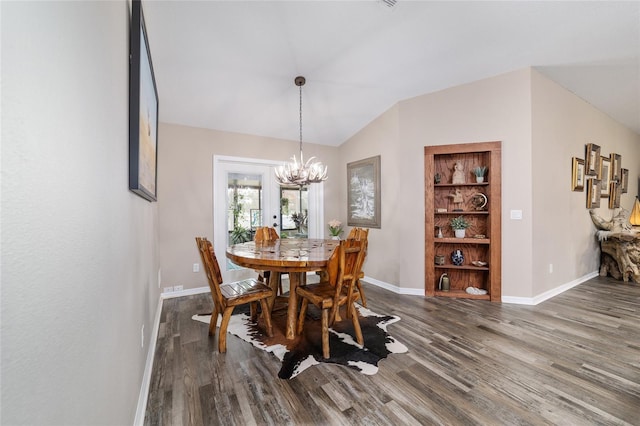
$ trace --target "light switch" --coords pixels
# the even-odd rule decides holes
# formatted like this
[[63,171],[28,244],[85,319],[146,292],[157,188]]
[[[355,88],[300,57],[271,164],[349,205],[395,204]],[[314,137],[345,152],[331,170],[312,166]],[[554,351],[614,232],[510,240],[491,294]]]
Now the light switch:
[[522,218],[522,210],[511,210],[510,213],[510,218],[514,220],[521,220]]

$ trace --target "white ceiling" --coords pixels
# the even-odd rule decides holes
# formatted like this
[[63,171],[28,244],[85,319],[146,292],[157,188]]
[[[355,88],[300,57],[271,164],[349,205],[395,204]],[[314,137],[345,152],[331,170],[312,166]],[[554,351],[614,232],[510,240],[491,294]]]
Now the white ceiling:
[[306,76],[307,83],[303,88],[303,141],[338,146],[380,114],[401,100],[530,66],[535,68],[631,129],[640,133],[640,1],[500,2],[440,2],[399,0],[393,9],[378,1],[144,1],[143,5],[160,101],[160,120],[164,122],[294,140],[299,139],[298,90],[293,81],[296,75]]

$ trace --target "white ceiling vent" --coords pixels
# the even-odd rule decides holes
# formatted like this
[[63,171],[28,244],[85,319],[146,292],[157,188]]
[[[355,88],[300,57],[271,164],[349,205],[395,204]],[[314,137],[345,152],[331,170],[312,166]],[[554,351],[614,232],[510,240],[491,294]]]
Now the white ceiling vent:
[[399,0],[380,0],[381,3],[387,7],[392,9],[393,8],[395,7],[398,1]]

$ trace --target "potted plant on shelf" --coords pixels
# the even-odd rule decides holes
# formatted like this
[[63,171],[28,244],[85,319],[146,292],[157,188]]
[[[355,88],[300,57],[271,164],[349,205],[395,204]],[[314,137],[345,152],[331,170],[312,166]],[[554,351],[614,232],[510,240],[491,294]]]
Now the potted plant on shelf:
[[480,167],[475,167],[472,171],[476,177],[476,183],[480,183],[484,182],[484,178],[488,169],[484,166],[478,166]]
[[463,216],[459,216],[451,219],[450,221],[450,225],[454,231],[455,237],[458,238],[465,238],[465,231],[470,225]]

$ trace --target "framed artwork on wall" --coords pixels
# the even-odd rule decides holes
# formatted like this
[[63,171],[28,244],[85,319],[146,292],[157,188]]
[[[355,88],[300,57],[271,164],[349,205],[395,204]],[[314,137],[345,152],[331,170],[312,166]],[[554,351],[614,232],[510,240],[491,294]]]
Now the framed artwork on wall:
[[585,164],[584,160],[579,158],[573,157],[572,162],[572,183],[571,185],[572,191],[578,191],[582,192],[584,190],[585,170]]
[[347,164],[347,188],[348,198],[347,202],[348,214],[348,225],[362,227],[377,228],[381,228],[381,202],[380,177],[381,157],[379,156],[372,157]]
[[628,169],[623,168],[621,172],[621,193],[628,193],[628,189],[629,171]]
[[621,155],[614,153],[610,153],[611,171],[611,180],[620,184],[621,180]]
[[595,144],[590,143],[586,145],[585,160],[585,174],[591,176],[598,176],[598,169],[600,165],[600,146]]
[[158,96],[142,7],[140,0],[132,0],[131,32],[130,37],[129,132],[129,189],[149,201],[157,201],[157,141],[158,119]]
[[597,179],[589,179],[586,181],[587,187],[587,209],[600,208],[600,200],[601,196],[600,192],[601,186],[600,187],[601,182]]
[[611,165],[610,158],[608,157],[601,156],[599,171],[597,178],[601,180],[601,198],[608,198],[611,179]]
[[610,185],[609,207],[610,209],[619,208],[620,206],[621,190],[621,186],[618,182],[612,181]]

